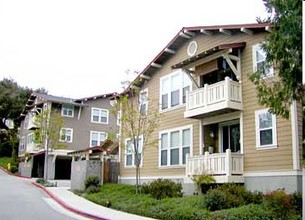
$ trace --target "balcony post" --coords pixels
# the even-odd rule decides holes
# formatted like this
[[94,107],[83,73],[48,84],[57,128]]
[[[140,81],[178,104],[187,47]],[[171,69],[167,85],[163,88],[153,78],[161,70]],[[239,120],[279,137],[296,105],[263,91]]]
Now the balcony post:
[[189,154],[187,154],[186,157],[186,170],[185,168],[186,176],[190,175],[189,174]]
[[232,150],[228,149],[227,148],[226,153],[225,167],[226,171],[226,176],[231,176],[232,166],[232,160],[231,151]]
[[230,83],[230,79],[229,77],[225,77],[224,92],[224,100],[228,101],[231,100]]
[[204,84],[204,93],[203,97],[204,101],[203,102],[203,106],[207,106],[209,102],[208,101],[208,84]]
[[210,170],[208,168],[208,157],[209,153],[207,150],[204,155],[204,168],[203,172],[211,173],[210,172]]

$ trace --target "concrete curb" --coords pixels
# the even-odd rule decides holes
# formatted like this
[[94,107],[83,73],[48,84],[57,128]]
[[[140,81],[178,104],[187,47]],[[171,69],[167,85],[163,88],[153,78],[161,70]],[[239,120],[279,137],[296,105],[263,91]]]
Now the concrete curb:
[[44,191],[53,199],[59,204],[63,207],[68,210],[84,217],[93,219],[98,220],[110,220],[108,219],[99,217],[79,210],[72,207],[66,203],[64,202],[55,195],[48,190],[47,188],[42,185],[35,182],[32,182],[32,184],[40,188]]

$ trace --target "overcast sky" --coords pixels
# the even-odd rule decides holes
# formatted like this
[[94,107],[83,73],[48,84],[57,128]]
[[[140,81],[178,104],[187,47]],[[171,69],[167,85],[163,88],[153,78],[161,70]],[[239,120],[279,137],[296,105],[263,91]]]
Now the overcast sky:
[[185,1],[179,0],[172,1],[168,0],[113,0],[107,1],[99,0],[0,0],[0,81],[4,78],[12,78],[20,85],[35,89],[43,87],[48,90],[49,94],[74,98],[79,98],[103,94],[120,90],[120,82],[126,78],[126,69],[142,71],[171,40],[179,31],[182,27],[230,24],[255,23],[257,17],[266,17],[265,7],[262,0],[189,0]]

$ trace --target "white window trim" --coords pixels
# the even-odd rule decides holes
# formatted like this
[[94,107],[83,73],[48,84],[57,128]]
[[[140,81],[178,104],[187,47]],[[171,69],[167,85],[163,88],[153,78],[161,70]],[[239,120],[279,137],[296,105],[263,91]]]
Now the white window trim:
[[[60,142],[71,143],[73,142],[73,130],[74,129],[70,128],[63,127],[60,131],[60,136],[59,140]],[[71,132],[71,137],[70,141],[64,140],[61,139],[62,134],[61,136],[62,132],[63,129],[68,130],[72,131]]]
[[[108,124],[109,122],[109,110],[107,109],[92,107],[91,110],[91,123],[104,124]],[[107,118],[106,122],[102,122],[100,121],[101,111],[106,111],[107,113]],[[94,110],[98,110],[99,112],[99,120],[98,122],[94,121],[93,120],[93,112]]]
[[26,146],[27,148],[25,141],[25,136],[22,136],[19,144],[20,151],[22,151],[26,150]]
[[260,137],[259,120],[259,115],[263,113],[267,113],[268,111],[268,109],[263,109],[255,111],[255,125],[256,131],[255,129],[256,135],[256,149],[258,150],[262,150],[273,149],[277,148],[277,128],[276,119],[276,115],[271,113],[272,119],[272,139],[273,143],[269,145],[260,145]]
[[[188,125],[186,126],[178,127],[170,129],[159,131],[159,136],[158,163],[158,167],[159,169],[170,168],[179,168],[187,166],[185,165],[187,164],[183,164],[182,139],[182,131],[188,129],[190,129],[190,156],[194,155],[193,154],[193,125]],[[170,165],[170,133],[175,131],[179,131],[179,164],[175,165]],[[162,165],[161,167],[161,138],[162,134],[164,134],[167,133],[168,135],[168,139],[167,158],[167,165]]]
[[[139,111],[141,110],[141,105],[145,103],[146,105],[146,110],[145,108],[146,114],[147,115],[149,101],[148,100],[148,88],[141,90],[139,94]],[[141,104],[141,100],[140,99],[141,99],[141,95],[144,94],[146,93],[146,101],[142,103]]]
[[122,110],[119,110],[117,113],[117,125],[120,126],[121,126],[121,120]]
[[[253,45],[252,48],[252,55],[253,67],[253,71],[256,72],[257,70],[257,66],[256,51],[258,50],[262,50],[261,46],[263,45],[260,42],[259,44]],[[261,76],[262,79],[272,77],[274,76],[274,69],[271,67],[270,66],[269,73],[269,74],[265,76]]]
[[96,141],[101,142],[100,137],[99,139],[101,133],[105,134],[105,141],[108,137],[108,133],[107,132],[95,131],[90,131],[90,141],[89,146],[92,147],[96,147],[92,145],[92,134],[94,133],[98,133],[98,140]]
[[[127,141],[130,141],[131,139],[132,138],[127,138],[126,140],[125,138],[124,144],[125,142],[124,157],[124,167],[127,168],[134,168],[136,167],[134,162],[134,158],[135,154],[134,150],[132,150],[132,165],[127,165],[127,158],[126,160],[127,152]],[[139,135],[141,136],[137,137],[141,139],[142,148],[141,151],[142,156],[141,158],[140,167],[144,166],[143,165],[143,152],[142,154],[143,148],[143,135]]]
[[[183,74],[187,74],[185,72],[180,69],[160,78],[160,82],[159,100],[160,106],[159,111],[161,112],[165,112],[183,107],[187,104],[185,103],[183,103]],[[164,109],[162,109],[162,94],[163,96],[162,89],[162,81],[168,78],[169,80],[170,85],[171,83],[171,77],[178,74],[181,80],[181,84],[179,88],[179,104],[175,106],[171,107],[171,89],[169,89],[168,96],[168,107]],[[192,91],[192,83],[190,79],[190,91]]]
[[[73,118],[74,116],[74,106],[73,105],[69,105],[63,104],[61,108],[61,115],[64,117],[69,117]],[[71,109],[66,107],[72,107],[72,115],[68,115],[64,114],[64,110],[66,109],[70,109],[69,110]]]

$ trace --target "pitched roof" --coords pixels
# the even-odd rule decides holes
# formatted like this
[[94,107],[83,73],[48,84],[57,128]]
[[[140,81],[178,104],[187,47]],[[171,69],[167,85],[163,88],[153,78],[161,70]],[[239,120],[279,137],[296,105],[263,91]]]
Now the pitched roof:
[[[172,57],[173,57],[176,51],[185,43],[190,39],[195,36],[201,34],[208,35],[219,34],[229,34],[234,35],[234,33],[242,32],[248,34],[252,34],[260,32],[270,31],[271,24],[267,23],[253,23],[249,24],[245,24],[223,25],[203,26],[187,27],[183,27],[174,37],[157,55],[144,69],[144,70],[139,73],[134,82],[138,82],[140,78],[148,78],[154,74],[160,67]],[[130,88],[126,89],[129,90]]]

